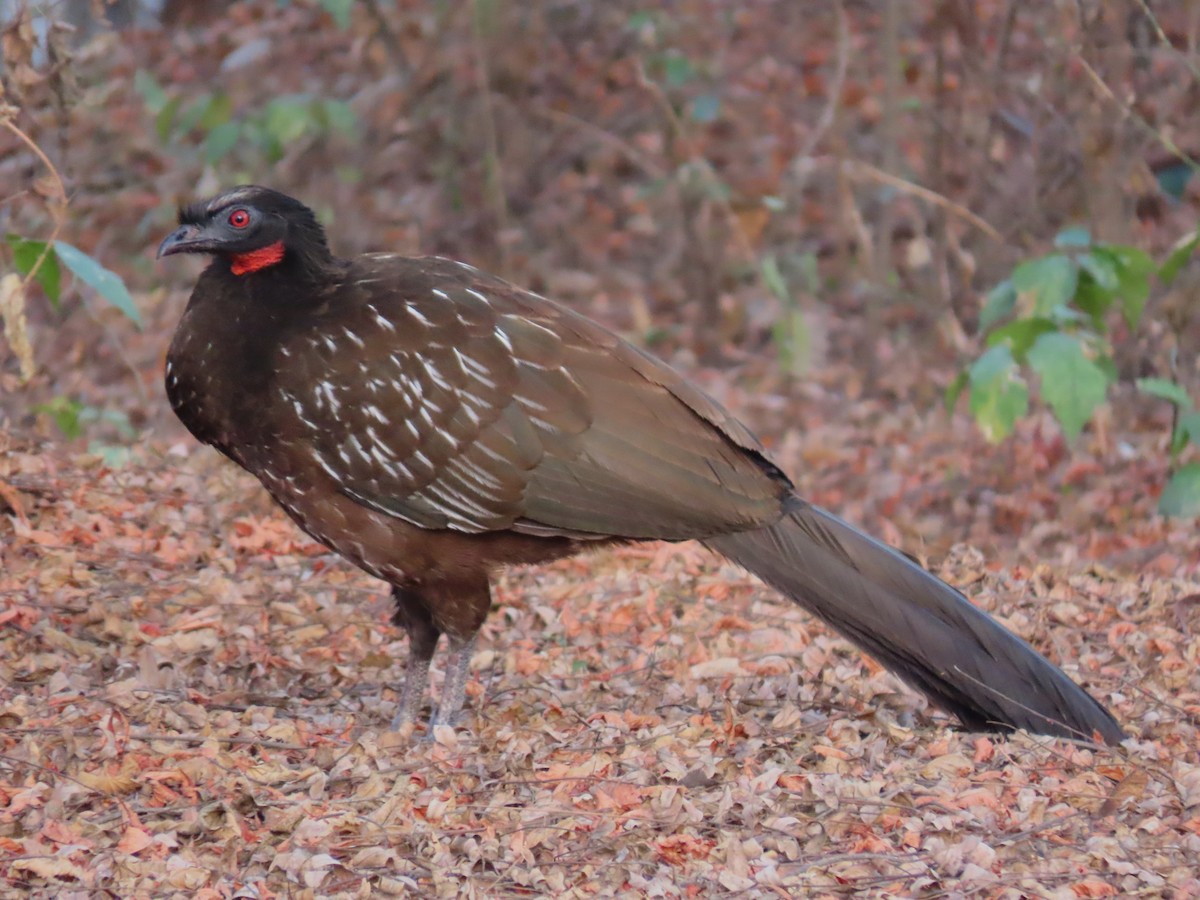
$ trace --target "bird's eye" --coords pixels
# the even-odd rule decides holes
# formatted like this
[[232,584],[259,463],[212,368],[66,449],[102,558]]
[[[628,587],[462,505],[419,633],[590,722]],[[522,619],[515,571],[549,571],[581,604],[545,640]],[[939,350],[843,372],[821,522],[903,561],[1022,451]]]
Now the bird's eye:
[[247,227],[250,222],[250,215],[247,210],[239,208],[234,210],[229,214],[228,221],[232,227],[240,229]]

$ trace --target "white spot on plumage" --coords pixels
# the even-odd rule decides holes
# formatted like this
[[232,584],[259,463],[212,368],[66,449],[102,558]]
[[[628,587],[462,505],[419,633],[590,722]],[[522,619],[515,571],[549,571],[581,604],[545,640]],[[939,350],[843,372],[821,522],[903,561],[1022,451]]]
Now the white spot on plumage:
[[368,404],[364,409],[366,414],[377,420],[381,424],[386,425],[390,424],[390,421],[379,408],[372,404]]
[[298,400],[292,400],[294,410],[298,418],[307,426],[314,429],[317,428],[316,424],[305,416],[303,404]]
[[322,339],[327,349],[331,352],[337,353],[338,345],[330,335],[324,335]]
[[454,387],[444,376],[440,370],[431,360],[423,358],[422,363],[427,374],[436,386],[446,391],[453,391]]
[[490,370],[473,358],[464,354],[456,348],[452,351],[466,370],[468,374],[488,389],[494,389],[498,386],[492,378]]
[[549,408],[539,402],[518,393],[514,397],[521,405],[537,412],[548,412]]
[[[498,490],[503,487],[502,482],[490,473],[470,460],[459,457],[451,461],[450,468],[461,477],[469,480],[488,491]],[[494,496],[493,499],[500,499]]]
[[482,419],[470,404],[463,403],[459,405],[459,409],[470,421],[473,427],[477,428],[481,425]]
[[[426,487],[420,494],[436,509],[465,525],[478,527],[479,520],[486,520],[492,517],[492,513],[469,497],[462,494],[441,482],[435,481]],[[473,519],[466,516],[473,516]]]
[[470,294],[484,303],[490,306],[490,301],[483,293],[471,288],[465,288],[466,293]]
[[513,351],[513,346],[509,337],[499,326],[495,326],[493,330],[495,335],[510,353]]
[[316,395],[318,406],[324,407],[327,403],[332,414],[336,416],[340,407],[340,403],[336,397],[334,385],[329,381],[323,381],[319,383]]
[[343,327],[343,332],[349,340],[353,343],[360,349],[365,348],[365,342],[353,331],[347,327]]
[[[327,463],[322,455],[315,449],[310,452],[314,459],[328,475],[340,484],[342,480],[341,475],[332,467]],[[327,543],[322,535],[319,539]]]
[[371,460],[371,454],[363,444],[357,434],[351,434],[349,441],[353,449],[363,460],[369,464]]
[[450,301],[449,295],[445,292],[439,289],[435,288],[430,291],[436,296],[444,300]]
[[387,457],[382,451],[379,444],[373,444],[371,448],[371,453],[377,463],[389,473],[393,478],[397,477],[398,471],[396,461]]
[[368,304],[367,309],[371,312],[375,322],[384,330],[395,333],[396,329],[394,323],[384,316],[372,305]]
[[[406,309],[417,321],[426,326],[431,325],[431,321],[420,312],[418,308],[411,304],[406,304]],[[436,289],[434,293],[439,293]]]

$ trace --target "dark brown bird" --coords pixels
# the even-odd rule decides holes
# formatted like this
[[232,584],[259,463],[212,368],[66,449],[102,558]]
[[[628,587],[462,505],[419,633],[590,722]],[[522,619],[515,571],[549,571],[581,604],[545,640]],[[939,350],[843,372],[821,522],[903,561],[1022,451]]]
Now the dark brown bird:
[[972,729],[1029,731],[1118,742],[1125,736],[1110,714],[1057,667],[911,560],[801,499],[750,432],[671,368],[577,313],[460,262],[376,253],[345,260],[332,254],[313,212],[290,197],[262,187],[244,186],[180,210],[180,227],[163,241],[158,254],[211,254],[170,345],[165,383],[172,407],[191,433],[254,474],[305,532],[393,587],[397,622],[410,636],[409,664],[396,723],[413,720],[422,707],[431,657],[443,633],[452,649],[435,723],[451,723],[462,705],[473,643],[490,607],[489,578],[502,565],[544,562],[616,541],[695,539],[748,569],[829,624]]

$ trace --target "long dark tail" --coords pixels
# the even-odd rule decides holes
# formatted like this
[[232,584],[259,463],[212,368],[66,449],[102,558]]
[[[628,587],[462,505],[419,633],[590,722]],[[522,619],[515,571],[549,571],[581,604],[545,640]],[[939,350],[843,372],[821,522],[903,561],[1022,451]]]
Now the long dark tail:
[[707,545],[755,574],[842,633],[969,728],[979,730],[1025,729],[1034,733],[1091,739],[1096,732],[1108,743],[1119,743],[1126,736],[1109,712],[1061,671],[1024,642],[970,603],[957,591],[886,545],[858,531],[836,517],[797,498],[781,521],[767,528],[709,539]]

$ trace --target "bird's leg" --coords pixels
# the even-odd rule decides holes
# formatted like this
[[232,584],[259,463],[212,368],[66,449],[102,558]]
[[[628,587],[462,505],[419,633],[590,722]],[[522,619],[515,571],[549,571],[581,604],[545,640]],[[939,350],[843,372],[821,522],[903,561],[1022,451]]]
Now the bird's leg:
[[431,728],[436,725],[453,725],[464,704],[466,683],[469,673],[470,664],[477,635],[473,634],[466,641],[452,639],[450,656],[447,664],[439,706],[431,722]]
[[441,633],[415,592],[394,585],[393,594],[397,606],[393,621],[408,633],[410,643],[408,662],[398,711],[392,723],[392,729],[397,730],[405,724],[415,721],[422,707],[426,690],[430,665]]

